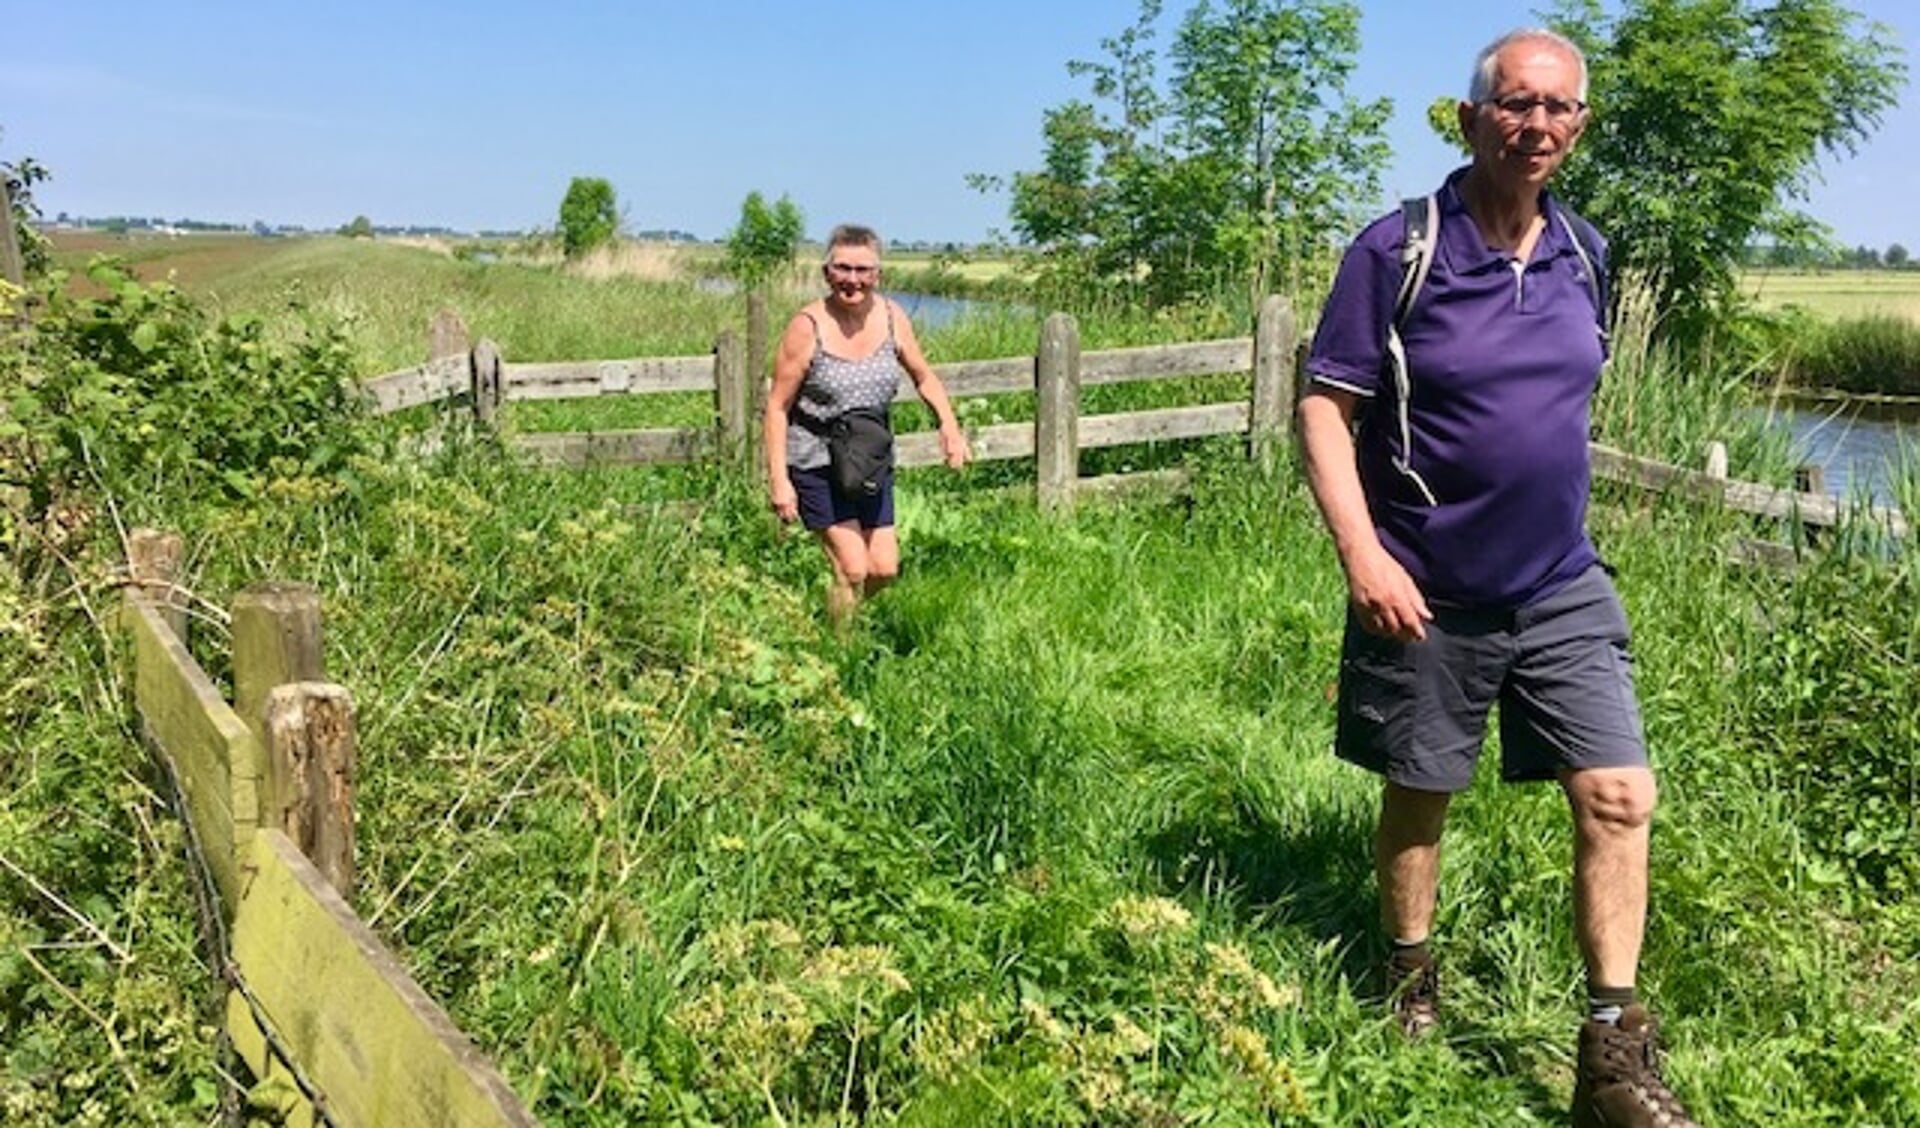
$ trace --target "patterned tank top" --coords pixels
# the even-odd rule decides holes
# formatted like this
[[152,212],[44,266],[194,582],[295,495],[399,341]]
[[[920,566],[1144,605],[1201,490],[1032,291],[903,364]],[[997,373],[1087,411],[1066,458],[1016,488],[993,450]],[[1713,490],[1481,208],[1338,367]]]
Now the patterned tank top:
[[883,302],[887,317],[887,337],[870,355],[859,360],[849,360],[826,352],[817,320],[807,313],[814,326],[815,347],[791,411],[813,425],[813,430],[801,421],[790,419],[787,430],[787,463],[795,469],[813,469],[828,466],[830,459],[825,441],[814,429],[824,431],[828,423],[850,409],[884,407],[893,401],[904,373],[896,348],[891,302],[876,294],[875,298]]

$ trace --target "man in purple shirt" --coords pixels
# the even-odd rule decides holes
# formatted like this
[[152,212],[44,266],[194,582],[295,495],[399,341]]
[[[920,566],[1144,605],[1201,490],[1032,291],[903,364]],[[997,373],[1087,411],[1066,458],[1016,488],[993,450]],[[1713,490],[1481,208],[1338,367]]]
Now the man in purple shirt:
[[1604,249],[1582,244],[1584,228],[1545,189],[1585,126],[1586,67],[1578,48],[1558,35],[1535,29],[1512,32],[1482,50],[1457,116],[1473,160],[1435,195],[1430,272],[1395,325],[1408,220],[1399,212],[1369,225],[1346,254],[1316,333],[1308,367],[1314,385],[1298,409],[1309,480],[1348,579],[1349,611],[1341,666],[1336,753],[1385,777],[1374,851],[1395,1016],[1408,1034],[1424,1034],[1438,1023],[1438,976],[1428,946],[1437,893],[1440,836],[1451,794],[1468,787],[1493,703],[1499,702],[1505,780],[1558,780],[1574,812],[1575,926],[1587,972],[1590,1016],[1579,1032],[1575,1125],[1692,1124],[1657,1072],[1651,1018],[1634,993],[1646,912],[1649,826],[1656,796],[1631,679],[1627,621],[1586,531],[1589,405],[1606,351],[1595,278]]

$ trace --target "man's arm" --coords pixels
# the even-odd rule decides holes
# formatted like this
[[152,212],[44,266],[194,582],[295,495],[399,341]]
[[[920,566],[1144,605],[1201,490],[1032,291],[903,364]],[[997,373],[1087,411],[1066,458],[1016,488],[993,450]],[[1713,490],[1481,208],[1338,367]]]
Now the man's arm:
[[1369,632],[1407,642],[1425,639],[1424,623],[1433,617],[1424,597],[1404,567],[1384,550],[1377,535],[1359,476],[1351,426],[1359,396],[1322,385],[1312,389],[1302,400],[1297,411],[1309,485],[1328,528],[1347,579],[1350,600],[1362,626]]

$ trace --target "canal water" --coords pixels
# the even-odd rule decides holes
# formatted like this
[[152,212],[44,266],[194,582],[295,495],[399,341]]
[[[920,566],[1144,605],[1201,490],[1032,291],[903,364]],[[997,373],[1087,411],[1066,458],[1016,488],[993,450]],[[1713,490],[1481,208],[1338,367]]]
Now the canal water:
[[1895,505],[1892,482],[1905,449],[1909,465],[1920,461],[1920,405],[1905,405],[1896,409],[1870,404],[1848,402],[1829,404],[1807,404],[1758,410],[1790,435],[1796,461],[1823,466],[1828,493],[1842,497],[1867,496],[1878,505]]

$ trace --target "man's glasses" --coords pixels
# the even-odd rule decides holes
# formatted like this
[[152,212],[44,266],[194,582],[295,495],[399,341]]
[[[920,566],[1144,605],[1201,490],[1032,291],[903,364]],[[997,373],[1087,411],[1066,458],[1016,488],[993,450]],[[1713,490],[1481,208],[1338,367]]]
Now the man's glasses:
[[1558,125],[1568,124],[1587,110],[1587,103],[1581,100],[1516,94],[1487,100],[1484,104],[1491,105],[1499,117],[1505,121],[1517,123],[1530,119],[1535,108],[1544,108],[1549,122]]
[[848,278],[869,278],[877,275],[880,268],[876,265],[851,264],[836,262],[828,262],[827,269],[833,276]]

